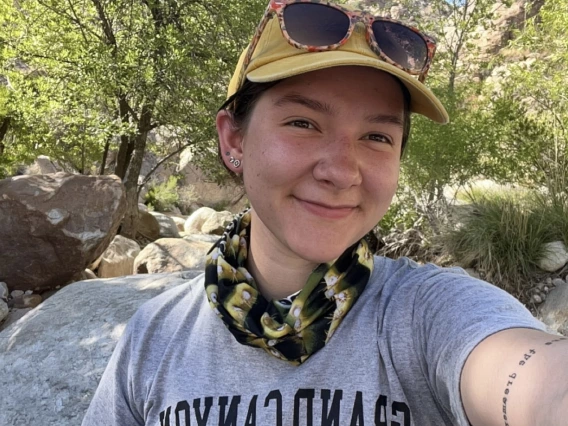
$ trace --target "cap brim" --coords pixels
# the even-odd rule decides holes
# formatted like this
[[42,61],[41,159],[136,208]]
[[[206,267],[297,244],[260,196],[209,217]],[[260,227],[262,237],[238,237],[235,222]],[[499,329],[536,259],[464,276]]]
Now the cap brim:
[[411,111],[425,116],[436,122],[444,124],[449,123],[449,117],[443,105],[429,89],[412,76],[394,66],[380,60],[349,51],[336,50],[320,52],[309,52],[281,59],[259,67],[248,73],[247,77],[250,81],[260,83],[282,79],[309,72],[337,66],[368,66],[386,72],[398,78],[408,88],[411,98]]

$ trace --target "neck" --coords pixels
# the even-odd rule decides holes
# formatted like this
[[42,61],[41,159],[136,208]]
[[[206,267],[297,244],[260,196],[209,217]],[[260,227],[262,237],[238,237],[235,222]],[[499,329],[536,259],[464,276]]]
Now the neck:
[[302,289],[317,264],[300,258],[282,245],[262,223],[253,210],[252,214],[249,252],[247,262],[247,268],[254,278],[262,294],[267,300],[284,298]]

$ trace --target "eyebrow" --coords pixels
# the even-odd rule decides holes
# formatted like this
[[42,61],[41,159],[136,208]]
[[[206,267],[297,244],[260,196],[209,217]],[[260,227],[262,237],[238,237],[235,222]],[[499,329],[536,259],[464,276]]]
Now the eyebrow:
[[[281,107],[291,104],[301,105],[318,112],[330,115],[336,115],[337,113],[335,109],[330,104],[324,103],[297,93],[293,93],[282,96],[274,102],[274,106]],[[396,115],[385,114],[366,115],[365,120],[371,123],[378,124],[394,124],[403,128],[404,123],[402,118]]]
[[376,115],[370,115],[365,117],[366,120],[372,123],[379,124],[394,124],[403,128],[404,124],[403,119],[399,116],[387,114],[378,114]]
[[284,96],[280,98],[276,101],[274,103],[275,106],[280,107],[285,106],[289,104],[296,104],[304,106],[317,112],[323,113],[329,115],[336,115],[336,111],[330,104],[324,103],[297,93],[292,93]]

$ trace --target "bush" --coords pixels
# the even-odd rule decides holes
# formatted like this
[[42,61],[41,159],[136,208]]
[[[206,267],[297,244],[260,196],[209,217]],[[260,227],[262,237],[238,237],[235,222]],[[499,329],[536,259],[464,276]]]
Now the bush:
[[547,195],[512,190],[506,193],[491,193],[476,197],[469,206],[466,213],[462,214],[461,220],[455,228],[446,231],[442,236],[442,240],[447,250],[465,267],[475,267],[485,274],[488,281],[500,286],[522,300],[526,297],[531,278],[538,272],[536,266],[538,261],[543,254],[543,244],[557,240],[568,241],[568,205],[565,200],[553,202]]
[[151,186],[148,191],[145,197],[145,203],[155,210],[163,212],[166,211],[170,211],[175,207],[179,200],[179,196],[177,190],[177,184],[178,178],[174,176],[170,176],[167,182]]
[[379,223],[378,226],[382,234],[387,234],[396,230],[406,230],[415,227],[416,223],[419,219],[419,215],[417,213],[415,208],[408,202],[397,200],[391,204],[388,210]]
[[192,214],[192,207],[197,201],[199,197],[196,190],[194,185],[186,185],[178,188],[178,200],[176,204],[180,210],[182,214],[187,215]]

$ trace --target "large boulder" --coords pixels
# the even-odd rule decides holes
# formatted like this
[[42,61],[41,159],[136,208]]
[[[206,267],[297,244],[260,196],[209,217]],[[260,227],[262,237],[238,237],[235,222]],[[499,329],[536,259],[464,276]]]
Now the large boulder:
[[9,312],[9,308],[7,303],[4,300],[0,299],[0,323],[5,320],[8,316]]
[[150,212],[151,215],[155,217],[159,225],[159,238],[181,238],[175,221],[170,217],[162,213],[156,212]]
[[146,246],[137,257],[134,264],[134,272],[141,274],[146,273],[153,274],[158,273],[182,271],[197,268],[204,268],[206,254],[212,246],[211,242],[205,241],[168,238],[164,238],[156,241]]
[[543,270],[549,272],[554,272],[560,269],[568,263],[568,252],[566,247],[562,241],[555,241],[544,245],[544,254],[538,262],[538,267]]
[[32,175],[36,175],[51,174],[63,171],[56,163],[51,161],[50,157],[44,155],[40,155],[35,159],[34,163],[27,168],[26,174]]
[[539,308],[539,317],[547,326],[552,331],[568,336],[568,283],[561,280],[556,280],[556,286],[551,290],[543,304]]
[[137,242],[129,239],[120,235],[117,235],[103,254],[97,271],[99,278],[108,278],[124,276],[133,274],[133,267],[135,259],[141,250]]
[[178,233],[181,232],[185,232],[185,230],[184,226],[187,219],[186,217],[170,214],[167,215],[173,220],[177,227],[178,231]]
[[222,235],[226,227],[233,219],[233,214],[227,211],[218,212],[208,207],[202,207],[189,216],[184,225],[184,230],[186,234],[209,234]]
[[125,191],[120,179],[115,176],[87,176],[58,173],[49,175],[19,176],[0,181],[0,251],[2,258],[0,265],[0,281],[6,282],[11,290],[46,290],[68,283],[102,254],[115,235],[126,210]]
[[154,241],[158,239],[160,235],[160,225],[155,217],[147,211],[143,211],[139,210],[139,213],[137,227],[137,234],[145,239],[150,241]]
[[110,356],[129,319],[141,304],[166,290],[190,280],[201,272],[188,271],[183,273],[160,275],[142,275],[74,283],[61,290],[0,333],[0,352],[2,360],[0,364],[0,425],[23,426],[79,426]]

